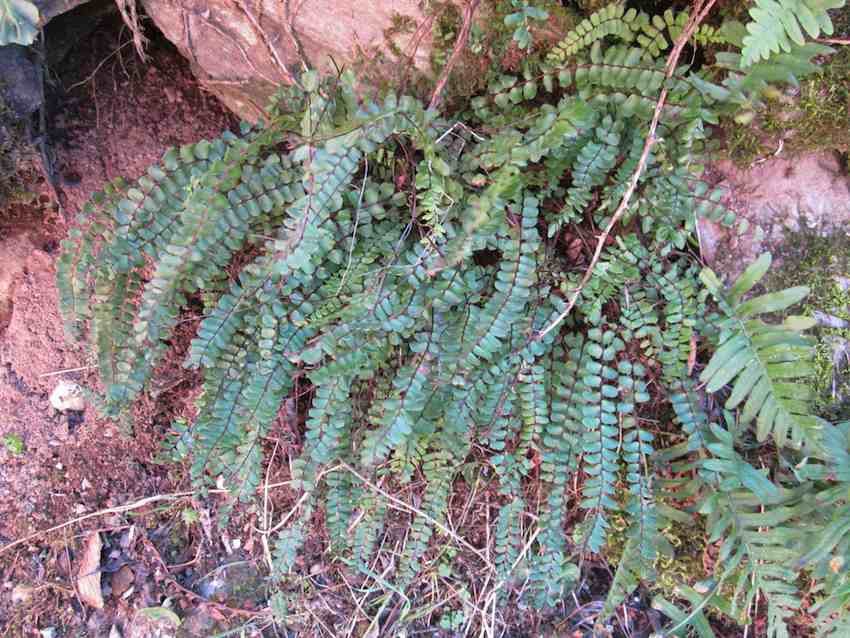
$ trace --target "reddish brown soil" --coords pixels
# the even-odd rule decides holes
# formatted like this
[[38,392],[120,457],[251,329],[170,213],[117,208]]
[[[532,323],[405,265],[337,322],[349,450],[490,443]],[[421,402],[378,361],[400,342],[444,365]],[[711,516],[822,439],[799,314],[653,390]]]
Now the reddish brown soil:
[[[52,100],[50,134],[58,177],[57,189],[62,213],[45,181],[29,186],[39,195],[32,204],[17,204],[0,213],[0,547],[35,532],[91,512],[176,489],[164,468],[154,464],[164,418],[181,409],[180,405],[142,405],[134,439],[120,436],[115,425],[87,409],[83,421],[71,430],[68,417],[54,412],[47,397],[61,379],[97,388],[96,377],[90,368],[72,372],[59,372],[91,365],[90,355],[65,344],[54,279],[58,245],[91,193],[116,176],[137,177],[170,146],[215,136],[236,123],[214,98],[201,91],[180,55],[165,43],[152,43],[149,62],[143,65],[127,46],[114,53],[128,37],[109,19],[98,31],[77,46],[55,72],[61,85],[70,89]],[[0,636],[37,636],[40,629],[51,626],[65,629],[87,621],[70,586],[68,563],[84,529],[119,526],[118,535],[127,527],[120,519],[106,517],[68,527],[63,533],[44,536],[0,554]],[[100,635],[104,626],[108,632],[116,606],[108,604],[107,609],[88,616],[90,635]],[[9,604],[11,590],[24,584],[37,587],[25,609]],[[9,434],[23,439],[24,453],[15,455],[1,440]]]

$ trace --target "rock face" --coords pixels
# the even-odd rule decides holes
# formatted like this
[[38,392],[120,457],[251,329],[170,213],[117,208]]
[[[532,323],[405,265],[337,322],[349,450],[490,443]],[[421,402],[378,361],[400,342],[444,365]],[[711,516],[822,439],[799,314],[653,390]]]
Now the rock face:
[[[233,111],[249,121],[259,118],[267,101],[279,85],[289,83],[303,69],[302,60],[323,73],[365,64],[372,76],[395,77],[411,64],[420,70],[427,70],[431,47],[431,28],[435,17],[424,13],[421,0],[371,0],[365,3],[346,0],[142,0],[146,12],[156,25],[192,64],[193,71],[205,88],[219,97]],[[3,48],[0,58],[16,56],[14,67],[7,61],[8,69],[0,68],[0,79],[12,80],[25,73],[28,81],[38,88],[32,65],[23,48],[13,51]],[[69,11],[87,0],[35,0],[44,23]],[[34,95],[11,96],[20,114],[26,115],[38,107],[39,101]],[[97,0],[90,5],[105,6],[103,0]],[[16,81],[5,84],[23,86]]]
[[0,48],[0,100],[8,107],[15,118],[25,118],[38,109],[42,99],[37,68],[28,49],[20,45],[12,44]]
[[143,0],[146,12],[165,35],[192,63],[194,72],[205,87],[223,100],[230,109],[246,119],[256,119],[262,112],[262,107],[279,84],[291,82],[293,75],[301,71],[303,58],[320,71],[333,71],[337,68],[350,68],[354,60],[370,60],[376,65],[389,65],[386,37],[393,25],[408,25],[392,37],[392,42],[405,57],[422,70],[428,65],[431,18],[423,14],[420,0],[371,0],[367,3],[342,0]]
[[740,169],[730,162],[720,162],[714,166],[724,177],[719,185],[729,190],[728,205],[748,227],[744,232],[723,228],[704,218],[699,223],[702,254],[706,261],[716,270],[733,278],[762,252],[769,251],[773,253],[775,266],[781,267],[782,244],[788,236],[802,230],[808,230],[824,236],[839,232],[847,233],[850,228],[850,178],[836,153],[824,152],[800,156],[792,159],[770,159],[747,169]]

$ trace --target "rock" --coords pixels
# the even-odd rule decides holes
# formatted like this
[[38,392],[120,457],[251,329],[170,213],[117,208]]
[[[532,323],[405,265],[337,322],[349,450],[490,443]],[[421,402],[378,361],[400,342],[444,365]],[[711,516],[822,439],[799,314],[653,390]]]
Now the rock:
[[265,597],[265,583],[264,576],[252,561],[237,561],[218,568],[213,575],[208,577],[197,584],[197,591],[205,598],[221,603],[238,607],[248,607],[261,604]]
[[850,322],[843,319],[819,310],[815,310],[813,313],[813,317],[818,324],[825,327],[836,329],[845,329],[850,327]]
[[54,389],[50,396],[50,402],[54,409],[60,412],[74,411],[79,412],[85,410],[85,401],[82,388],[78,384],[65,381],[61,381]]
[[850,180],[836,153],[822,152],[791,158],[773,158],[744,170],[725,160],[713,166],[723,177],[719,185],[728,189],[729,193],[726,203],[748,227],[744,232],[723,228],[706,219],[699,220],[699,233],[703,256],[711,267],[731,279],[740,274],[747,265],[763,252],[770,251],[774,256],[774,267],[780,268],[783,241],[790,234],[806,230],[825,236],[850,229]]
[[[387,73],[403,71],[407,64],[398,64],[388,53],[384,34],[403,16],[413,25],[428,27],[429,18],[423,13],[421,0],[373,0],[367,3],[342,0],[261,0],[254,2],[223,0],[143,0],[146,12],[156,25],[192,64],[193,70],[203,86],[214,93],[232,110],[245,119],[256,120],[262,113],[262,109],[278,85],[291,83],[291,78],[301,70],[301,53],[317,70],[332,72],[337,68],[351,68],[357,59],[368,60],[370,73],[381,69]],[[421,70],[427,70],[430,52],[430,37],[425,37],[414,47],[414,28],[393,36],[393,42]]]
[[17,119],[24,119],[39,109],[42,101],[42,95],[38,70],[32,58],[33,54],[28,48],[18,45],[8,45],[0,48],[0,96],[2,100],[9,108]]

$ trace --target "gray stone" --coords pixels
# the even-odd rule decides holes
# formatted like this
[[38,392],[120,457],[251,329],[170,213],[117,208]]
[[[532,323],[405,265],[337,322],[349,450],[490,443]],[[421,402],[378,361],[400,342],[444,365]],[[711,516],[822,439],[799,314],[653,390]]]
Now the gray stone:
[[744,170],[725,160],[713,166],[722,175],[720,185],[728,190],[727,204],[748,227],[745,231],[723,228],[705,218],[699,221],[700,240],[703,257],[712,268],[732,279],[761,253],[768,251],[774,255],[774,267],[781,267],[782,246],[788,236],[804,229],[825,236],[850,230],[850,178],[836,153],[820,152],[793,158],[773,158]]
[[816,309],[813,313],[813,317],[819,325],[829,328],[838,329],[844,329],[850,326],[850,322],[825,312]]
[[124,632],[126,638],[177,638],[181,623],[180,618],[172,611],[163,607],[138,609]]

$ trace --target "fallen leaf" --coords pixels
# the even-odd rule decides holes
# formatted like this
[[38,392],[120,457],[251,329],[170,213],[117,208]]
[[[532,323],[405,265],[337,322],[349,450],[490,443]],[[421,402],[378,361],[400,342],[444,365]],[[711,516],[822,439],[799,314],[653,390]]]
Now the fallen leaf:
[[181,625],[181,621],[178,615],[171,610],[165,607],[150,607],[138,610],[137,614],[147,619],[148,620],[169,625],[176,628]]
[[87,605],[96,609],[102,609],[104,605],[101,589],[100,557],[102,545],[99,533],[93,532],[88,537],[78,570],[77,586],[81,601]]
[[111,586],[113,595],[117,598],[122,596],[132,585],[134,581],[135,575],[132,569],[128,565],[124,565],[111,576]]
[[13,588],[11,596],[12,603],[16,604],[29,602],[35,590],[33,587],[26,585],[19,584]]

